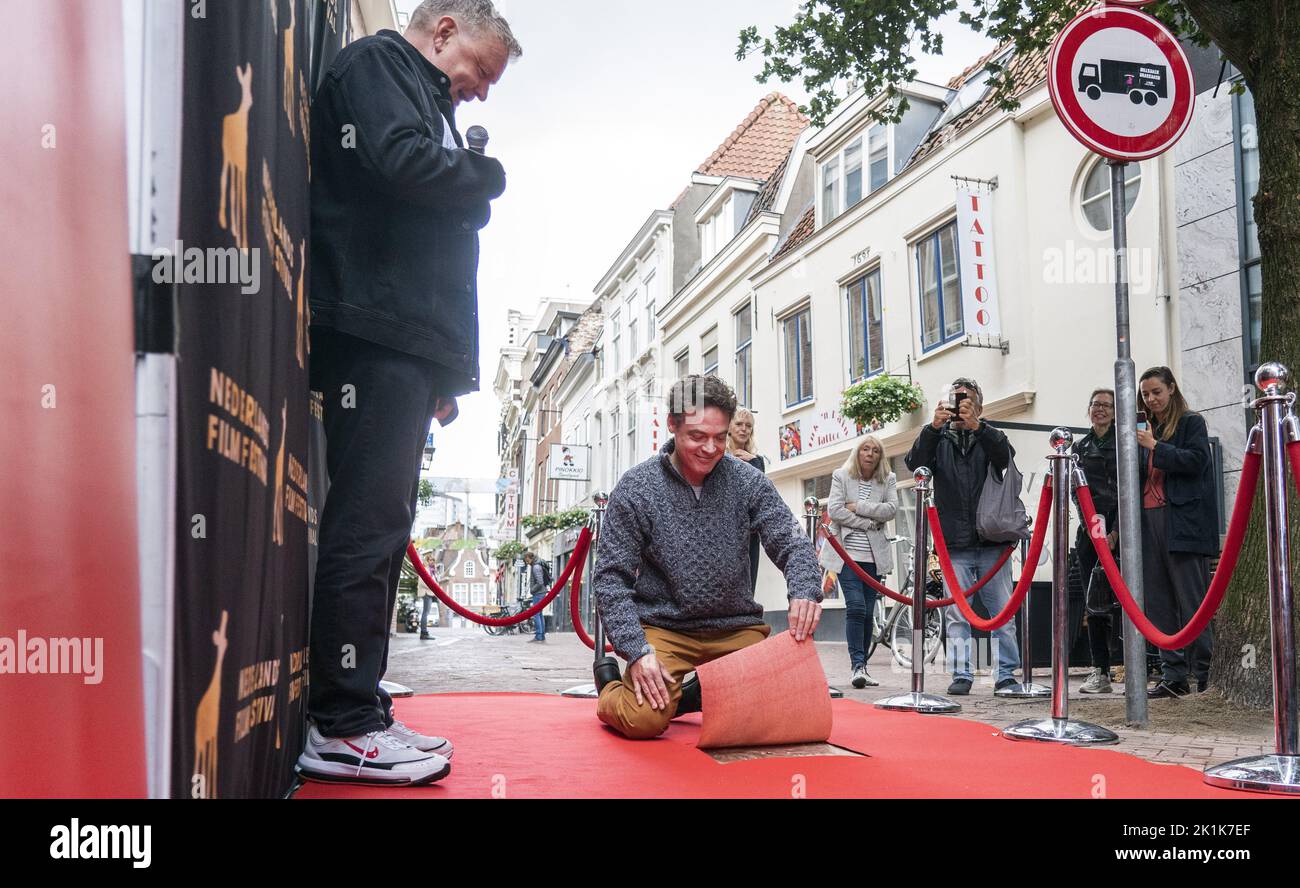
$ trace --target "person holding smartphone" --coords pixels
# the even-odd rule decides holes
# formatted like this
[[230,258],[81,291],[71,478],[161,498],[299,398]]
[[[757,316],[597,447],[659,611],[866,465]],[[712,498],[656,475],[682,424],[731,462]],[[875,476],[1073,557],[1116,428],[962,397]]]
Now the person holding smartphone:
[[[1219,551],[1217,495],[1205,419],[1190,409],[1169,367],[1158,366],[1145,371],[1140,378],[1140,393],[1150,424],[1138,430],[1142,492],[1143,577],[1146,613],[1161,631],[1172,634],[1188,623],[1199,607],[1210,585],[1209,559]],[[1190,693],[1189,675],[1195,675],[1198,692],[1207,689],[1212,648],[1212,627],[1208,627],[1187,648],[1161,652],[1162,680],[1147,693],[1152,698],[1180,697]]]
[[1110,608],[1098,607],[1096,603],[1113,604],[1114,598],[1104,575],[1095,571],[1098,559],[1089,533],[1103,533],[1110,550],[1116,550],[1119,543],[1117,472],[1117,451],[1115,433],[1115,398],[1113,389],[1097,388],[1089,396],[1088,411],[1091,429],[1084,437],[1074,442],[1072,449],[1087,479],[1102,526],[1090,529],[1079,510],[1080,523],[1075,540],[1076,554],[1087,598],[1087,623],[1093,670],[1080,691],[1087,694],[1112,693],[1111,658],[1111,642],[1114,623]]
[[[959,582],[969,588],[995,566],[1006,544],[982,540],[977,529],[978,508],[990,464],[1005,473],[1015,453],[1004,433],[981,420],[983,392],[973,379],[961,377],[952,382],[951,399],[938,402],[931,423],[923,427],[905,460],[909,469],[927,466],[933,474],[934,500],[942,529]],[[943,608],[948,644],[947,657],[953,670],[953,680],[948,689],[950,695],[968,695],[974,681],[971,666],[971,626],[956,607]],[[1016,683],[1015,673],[1021,665],[1013,620],[993,632],[993,652],[997,662],[996,690]],[[998,613],[1009,601],[1012,589],[1010,560],[976,593],[990,614]]]

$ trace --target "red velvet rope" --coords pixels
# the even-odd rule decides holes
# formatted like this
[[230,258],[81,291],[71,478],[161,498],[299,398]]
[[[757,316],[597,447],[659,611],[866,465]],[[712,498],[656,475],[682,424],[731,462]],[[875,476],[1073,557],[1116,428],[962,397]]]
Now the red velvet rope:
[[[863,582],[879,593],[909,607],[913,606],[914,600],[891,589],[881,583],[857,565],[855,560],[846,551],[840,542],[823,524],[820,529],[826,540],[858,577]],[[926,599],[925,606],[928,609],[947,606],[953,603],[952,597],[942,599]]]
[[937,511],[932,505],[927,510],[927,517],[934,540],[935,551],[949,589],[959,610],[972,627],[984,631],[992,631],[1001,627],[1013,618],[1031,587],[1036,566],[1039,561],[1049,523],[1048,519],[1054,493],[1050,483],[1043,484],[1033,532],[1021,576],[1011,597],[1001,612],[986,620],[979,617],[967,601],[967,597],[979,589],[1001,569],[1015,545],[1011,546],[990,572],[968,590],[963,590],[958,582],[942,532]]
[[1287,451],[1290,462],[1293,478],[1297,489],[1297,493],[1300,493],[1300,441],[1292,442],[1287,445]]
[[[1145,638],[1157,647],[1166,650],[1175,650],[1186,646],[1199,636],[1209,623],[1221,603],[1236,565],[1249,521],[1261,464],[1261,454],[1247,453],[1244,458],[1242,472],[1227,535],[1219,563],[1204,600],[1188,624],[1180,631],[1171,635],[1162,632],[1149,620],[1131,596],[1105,540],[1089,535],[1108,579],[1126,614]],[[1093,528],[1096,512],[1089,488],[1085,485],[1077,489],[1078,501],[1088,526]],[[1296,452],[1291,450],[1292,466],[1296,467]]]
[[475,623],[491,626],[509,626],[518,624],[538,614],[554,599],[569,580],[570,575],[574,575],[574,595],[577,595],[578,585],[592,536],[590,528],[584,527],[580,533],[569,561],[561,575],[552,588],[540,601],[524,611],[506,618],[496,618],[486,617],[465,608],[448,596],[429,572],[413,543],[408,544],[407,555],[419,576],[439,600],[455,613]]
[[[595,642],[586,631],[583,624],[580,606],[580,595],[576,593],[580,587],[581,567],[574,579],[574,587],[575,593],[570,596],[570,608],[571,620],[575,632],[583,643],[590,649],[595,650]],[[611,644],[605,644],[605,653],[612,653],[614,649]]]

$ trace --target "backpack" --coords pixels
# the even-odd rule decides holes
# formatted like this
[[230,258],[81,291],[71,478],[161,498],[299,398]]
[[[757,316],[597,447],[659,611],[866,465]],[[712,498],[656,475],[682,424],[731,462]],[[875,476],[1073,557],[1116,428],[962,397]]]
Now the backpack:
[[1002,478],[998,478],[997,469],[990,460],[978,505],[976,519],[976,529],[980,538],[993,543],[1006,543],[1020,541],[1029,538],[1031,521],[1020,498],[1023,478],[1012,457]]
[[548,590],[549,590],[553,583],[552,573],[550,563],[547,561],[541,561],[541,567],[544,583]]

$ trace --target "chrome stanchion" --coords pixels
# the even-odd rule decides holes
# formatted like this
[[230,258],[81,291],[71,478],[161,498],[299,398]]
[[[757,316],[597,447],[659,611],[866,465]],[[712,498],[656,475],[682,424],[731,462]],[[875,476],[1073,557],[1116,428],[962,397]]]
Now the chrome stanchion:
[[912,651],[911,692],[883,698],[874,704],[878,709],[912,711],[929,714],[955,713],[961,710],[961,705],[945,697],[924,692],[925,647],[925,584],[929,546],[929,529],[926,515],[932,474],[928,468],[920,467],[914,471],[916,507],[914,535],[913,564]]
[[[816,537],[818,526],[821,521],[822,511],[818,497],[810,496],[804,500],[805,516],[805,530],[815,549],[816,547]],[[843,691],[833,686],[828,685],[830,698],[837,699],[844,697]]]
[[[994,692],[995,697],[1010,698],[1040,698],[1050,696],[1051,688],[1035,682],[1033,677],[1031,623],[1030,614],[1032,594],[1027,594],[1019,612],[1020,626],[1020,655],[1022,663],[1022,681]],[[1021,555],[1022,561],[1021,578],[1028,572],[1031,577],[1036,571],[1037,565],[1028,565],[1027,560],[1029,540],[1023,540],[1021,544]]]
[[[594,586],[594,565],[596,548],[600,535],[603,516],[608,500],[608,494],[596,491],[593,495],[594,508],[589,522],[593,532],[587,555],[587,563],[584,572],[588,587],[591,591],[589,596],[593,618],[594,659],[598,660],[603,656],[606,643],[603,627],[600,621]],[[572,697],[597,698],[599,694],[594,683],[586,683],[561,691],[561,696]]]
[[1220,787],[1283,794],[1300,794],[1300,745],[1297,741],[1297,691],[1295,677],[1295,643],[1292,587],[1289,572],[1288,489],[1291,479],[1286,450],[1288,443],[1300,440],[1300,423],[1292,411],[1295,393],[1285,393],[1291,379],[1287,367],[1273,361],[1257,368],[1254,382],[1265,394],[1251,405],[1261,413],[1260,422],[1252,431],[1248,445],[1250,452],[1261,452],[1264,471],[1274,703],[1275,753],[1235,760],[1207,768],[1203,775],[1204,783]]
[[1073,434],[1066,428],[1057,428],[1051,434],[1050,442],[1054,453],[1050,456],[1053,490],[1053,662],[1052,713],[1050,718],[1023,720],[1004,730],[1002,735],[1013,740],[1032,740],[1075,745],[1104,745],[1118,742],[1118,735],[1100,726],[1084,722],[1070,721],[1068,717],[1068,667],[1069,663],[1068,614],[1068,559],[1071,480],[1077,474],[1076,483],[1085,483],[1069,451]]

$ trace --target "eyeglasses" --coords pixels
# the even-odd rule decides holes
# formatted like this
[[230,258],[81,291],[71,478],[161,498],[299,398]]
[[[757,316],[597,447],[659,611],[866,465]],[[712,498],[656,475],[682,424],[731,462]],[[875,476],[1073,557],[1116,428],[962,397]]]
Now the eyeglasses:
[[1115,409],[1113,403],[1098,402],[1094,401],[1089,404],[1090,409],[1100,408],[1102,409],[1111,410]]

